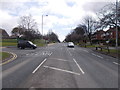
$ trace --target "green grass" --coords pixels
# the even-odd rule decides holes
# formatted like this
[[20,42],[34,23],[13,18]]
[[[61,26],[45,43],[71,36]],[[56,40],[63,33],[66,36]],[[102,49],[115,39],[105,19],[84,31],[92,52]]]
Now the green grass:
[[[117,53],[116,49],[110,49],[110,53]],[[103,49],[102,52],[108,52],[108,50],[107,49]],[[118,53],[120,53],[120,50],[118,50]]]
[[[17,39],[3,39],[1,40],[0,41],[0,46],[17,46]],[[44,46],[45,45],[45,41],[43,40],[37,39],[32,42],[38,46]]]
[[0,46],[17,46],[17,39],[3,39],[1,40],[0,41]]
[[37,39],[32,42],[38,46],[44,46],[45,45],[45,41],[43,40]]
[[0,52],[0,60],[3,60],[10,57],[11,54],[10,54],[6,52]]

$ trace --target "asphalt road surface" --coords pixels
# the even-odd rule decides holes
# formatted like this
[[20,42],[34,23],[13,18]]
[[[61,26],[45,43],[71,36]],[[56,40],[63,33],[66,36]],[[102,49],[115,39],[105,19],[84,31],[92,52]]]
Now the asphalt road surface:
[[3,88],[118,88],[118,68],[119,64],[117,63],[117,59],[98,53],[86,48],[83,48],[75,46],[75,48],[68,48],[66,43],[56,43],[56,44],[44,47],[40,47],[34,50],[32,49],[26,49],[22,50],[15,48],[3,48],[3,51],[9,51],[17,54],[17,59],[2,66],[2,84]]

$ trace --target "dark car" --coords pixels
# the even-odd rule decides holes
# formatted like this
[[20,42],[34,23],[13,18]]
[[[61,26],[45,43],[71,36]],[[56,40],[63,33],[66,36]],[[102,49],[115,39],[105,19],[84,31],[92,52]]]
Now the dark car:
[[18,41],[17,47],[22,49],[29,48],[36,49],[38,47],[30,41],[26,41],[22,40],[20,41]]

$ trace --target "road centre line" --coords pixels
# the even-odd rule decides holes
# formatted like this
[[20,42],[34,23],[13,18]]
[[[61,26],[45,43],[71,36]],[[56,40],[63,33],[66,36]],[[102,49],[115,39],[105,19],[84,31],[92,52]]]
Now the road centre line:
[[75,62],[79,69],[82,73],[83,75],[85,73],[77,62],[73,57],[74,62]]
[[35,73],[42,65],[47,59],[45,58],[40,64],[32,73]]
[[70,71],[57,68],[48,66],[43,66],[43,67],[55,70],[61,71],[73,74],[78,75],[80,75],[80,73],[77,73]]

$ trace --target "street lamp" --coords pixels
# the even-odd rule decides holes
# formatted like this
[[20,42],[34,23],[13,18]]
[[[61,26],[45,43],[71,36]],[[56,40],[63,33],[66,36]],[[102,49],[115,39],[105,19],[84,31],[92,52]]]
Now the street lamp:
[[117,24],[118,16],[118,0],[116,0],[116,46],[117,56],[117,60],[118,58],[118,28]]
[[47,15],[42,15],[42,26],[41,24],[42,30],[42,40],[43,38],[43,17],[45,16],[49,16]]

